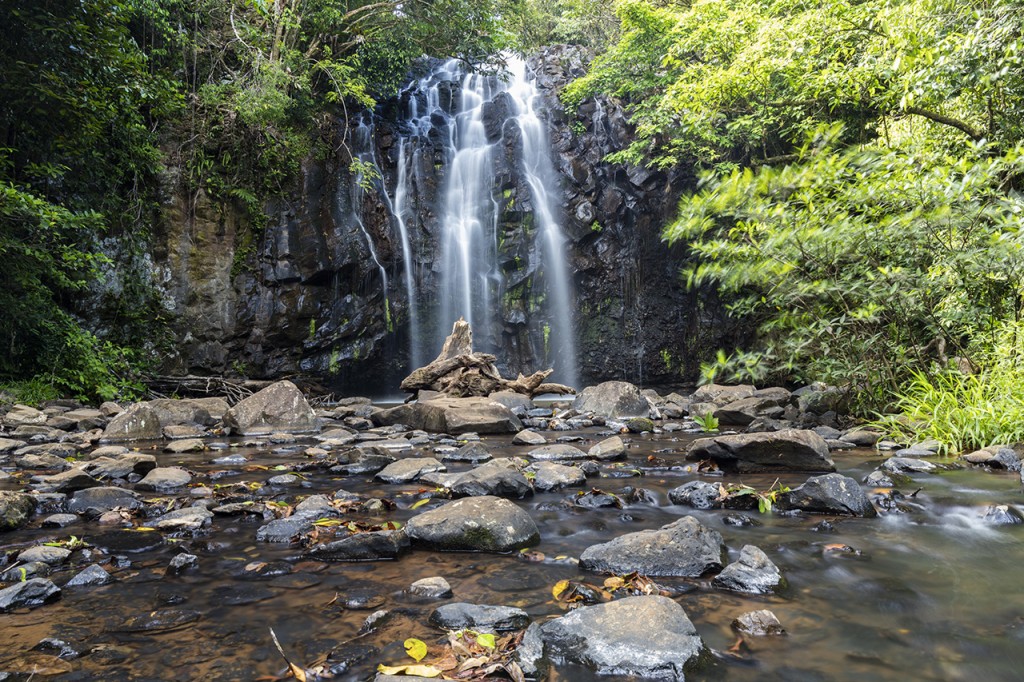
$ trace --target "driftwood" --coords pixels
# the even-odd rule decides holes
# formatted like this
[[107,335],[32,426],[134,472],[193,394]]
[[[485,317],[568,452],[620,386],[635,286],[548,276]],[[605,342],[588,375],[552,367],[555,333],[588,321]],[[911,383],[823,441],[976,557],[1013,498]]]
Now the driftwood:
[[[224,396],[230,404],[234,404],[260,390],[274,384],[276,380],[230,379],[220,376],[205,376],[185,375],[183,376],[150,376],[142,379],[147,389],[147,393],[150,398]],[[296,384],[311,401],[321,397],[332,398],[330,391],[311,379],[301,377],[287,377]]]
[[535,372],[529,376],[520,375],[514,380],[503,378],[497,368],[495,356],[484,353],[474,353],[472,349],[472,332],[469,324],[461,319],[454,324],[452,334],[448,336],[438,357],[427,365],[415,370],[403,380],[400,386],[402,390],[412,393],[411,400],[424,390],[439,392],[452,397],[464,397],[485,396],[498,391],[511,391],[532,397],[543,393],[572,394],[576,392],[574,388],[554,383],[545,383],[545,379],[552,373],[552,369]]

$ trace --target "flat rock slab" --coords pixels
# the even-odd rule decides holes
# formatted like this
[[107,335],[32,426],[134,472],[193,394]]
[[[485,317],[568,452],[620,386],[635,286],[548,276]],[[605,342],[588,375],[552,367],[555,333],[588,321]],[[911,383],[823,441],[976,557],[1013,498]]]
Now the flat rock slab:
[[531,450],[526,454],[532,459],[544,461],[572,461],[590,459],[590,456],[585,452],[574,446],[566,444],[549,444]]
[[406,529],[414,544],[433,549],[455,551],[510,552],[536,544],[540,541],[539,530],[530,515],[511,501],[490,495],[457,500],[420,514],[409,521]]
[[434,610],[429,617],[429,623],[447,630],[471,629],[486,632],[514,631],[526,628],[530,622],[530,618],[526,612],[519,608],[504,606],[480,605],[460,602],[443,605]]
[[121,488],[108,486],[101,486],[78,491],[74,493],[68,503],[68,511],[79,514],[87,512],[96,514],[100,514],[118,507],[122,507],[129,510],[141,508],[143,504],[135,492]]
[[137,490],[152,491],[169,491],[187,486],[192,480],[192,476],[187,470],[177,467],[159,467],[149,471],[143,479],[136,484]]
[[685,457],[689,460],[711,460],[723,470],[742,473],[784,471],[830,472],[835,470],[826,441],[818,434],[809,430],[786,429],[775,432],[729,435],[698,439],[689,446]]
[[607,542],[589,547],[581,555],[579,569],[600,573],[623,574],[634,572],[649,576],[699,577],[708,572],[720,569],[724,563],[725,547],[722,537],[718,532],[707,528],[694,518],[688,516],[655,530],[647,530],[626,534]]
[[707,649],[681,606],[669,598],[660,596],[637,596],[597,605],[580,607],[561,617],[544,623],[539,629],[547,654],[557,661],[584,666],[601,675],[633,676],[663,680],[684,680],[685,673],[697,669],[708,657]]
[[410,547],[409,537],[403,529],[397,531],[382,531],[359,533],[334,541],[315,545],[307,553],[309,557],[323,561],[338,562],[354,562],[396,559]]
[[545,491],[584,485],[587,478],[581,469],[552,462],[541,462],[534,467],[535,471],[534,487],[538,490]]
[[18,582],[0,591],[0,612],[5,612],[20,608],[33,608],[54,600],[60,597],[61,591],[55,584],[48,580],[41,578],[33,578],[22,582]]
[[517,470],[504,465],[501,460],[496,460],[459,475],[450,482],[449,487],[454,495],[460,497],[480,496],[491,495],[510,498],[521,499],[533,494],[533,489],[525,476]]
[[460,434],[470,432],[485,434],[517,433],[523,428],[521,422],[507,406],[486,398],[457,398],[440,397],[428,400],[423,400],[377,412],[372,415],[373,422],[378,425],[402,424],[410,428],[437,433]]
[[832,514],[865,517],[876,517],[877,512],[860,486],[854,479],[840,474],[829,474],[810,478],[802,485],[786,493],[782,493],[777,497],[776,506],[783,510],[799,510],[813,513]]

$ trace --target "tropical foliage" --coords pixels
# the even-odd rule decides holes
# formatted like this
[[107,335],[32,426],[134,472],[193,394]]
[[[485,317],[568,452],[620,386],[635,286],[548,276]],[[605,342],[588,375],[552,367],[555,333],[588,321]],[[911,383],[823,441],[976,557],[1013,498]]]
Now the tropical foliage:
[[708,377],[823,380],[849,387],[863,409],[888,406],[911,382],[941,377],[966,365],[985,366],[997,328],[1024,313],[1021,186],[1024,116],[1024,5],[1017,0],[954,2],[950,0],[884,0],[824,2],[701,0],[686,5],[624,0],[616,5],[622,24],[622,36],[564,96],[569,107],[601,92],[620,98],[629,109],[637,136],[613,160],[656,167],[690,164],[706,169],[699,190],[681,200],[679,219],[666,229],[667,240],[687,242],[696,258],[684,275],[692,285],[715,284],[729,296],[732,312],[752,322],[760,332],[755,346],[709,364]]

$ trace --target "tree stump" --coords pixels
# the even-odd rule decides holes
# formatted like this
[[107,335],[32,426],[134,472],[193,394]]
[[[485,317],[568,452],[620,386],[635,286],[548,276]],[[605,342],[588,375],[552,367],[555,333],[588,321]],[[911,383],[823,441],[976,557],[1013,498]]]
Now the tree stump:
[[452,332],[445,340],[440,354],[429,364],[415,370],[401,382],[400,388],[412,394],[406,402],[415,399],[420,391],[426,390],[438,392],[453,397],[485,397],[497,391],[511,391],[532,397],[543,393],[576,394],[575,388],[555,383],[545,383],[545,379],[552,373],[552,369],[542,370],[528,376],[520,375],[514,380],[504,379],[495,365],[496,359],[494,355],[473,352],[471,327],[463,318],[454,323]]

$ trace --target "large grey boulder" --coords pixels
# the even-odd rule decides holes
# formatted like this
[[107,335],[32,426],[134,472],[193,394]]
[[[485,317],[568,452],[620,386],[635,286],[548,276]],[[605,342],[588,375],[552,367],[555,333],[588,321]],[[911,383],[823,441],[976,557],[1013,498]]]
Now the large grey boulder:
[[708,384],[697,389],[691,396],[691,402],[699,404],[712,404],[718,407],[740,400],[753,397],[756,391],[752,385],[730,385]]
[[697,439],[688,447],[686,454],[687,460],[712,460],[723,470],[740,473],[782,471],[830,472],[835,470],[826,441],[817,433],[808,430],[786,429],[775,432],[728,435]]
[[25,525],[36,508],[36,499],[27,493],[7,491],[0,491],[0,531],[15,530]]
[[601,573],[624,574],[634,572],[650,576],[698,577],[721,568],[724,563],[725,547],[722,537],[718,532],[707,528],[689,515],[659,529],[647,530],[626,534],[607,542],[591,546],[582,553],[579,564],[580,569]]
[[3,425],[9,428],[13,429],[23,425],[40,425],[45,424],[47,420],[47,416],[44,412],[32,407],[20,404],[16,404],[3,416]]
[[540,541],[539,530],[530,515],[512,502],[492,495],[459,499],[413,517],[408,523],[406,529],[414,544],[433,549],[456,551],[509,552],[536,544]]
[[560,662],[585,666],[600,675],[626,676],[664,680],[684,680],[686,673],[695,670],[708,658],[708,650],[681,606],[671,599],[661,596],[636,596],[597,605],[580,607],[559,618],[546,622],[539,628],[548,656]]
[[591,412],[601,416],[613,418],[649,416],[650,410],[650,405],[646,397],[642,395],[638,387],[630,383],[619,381],[608,381],[595,386],[585,388],[575,399],[572,408],[581,413]]
[[597,460],[606,461],[624,458],[626,455],[626,447],[621,437],[616,435],[601,441],[590,448],[588,452],[589,456]]
[[68,502],[68,510],[73,513],[89,513],[98,515],[119,507],[127,509],[137,509],[143,506],[138,494],[131,491],[116,487],[108,487],[95,487],[77,491]]
[[268,434],[273,432],[296,433],[307,433],[319,431],[320,425],[315,413],[299,390],[292,382],[286,380],[275,383],[244,399],[228,410],[223,417],[223,424],[235,434],[248,435]]
[[854,479],[840,474],[830,474],[809,478],[804,484],[786,493],[777,496],[776,505],[781,510],[799,510],[813,513],[832,514],[866,517],[876,517],[877,512],[860,486]]
[[436,459],[431,457],[409,458],[394,461],[386,466],[376,474],[376,478],[386,483],[406,483],[417,480],[422,474],[446,471],[446,467]]
[[578,467],[564,465],[552,462],[541,462],[534,467],[535,474],[534,487],[538,490],[544,491],[555,490],[567,487],[580,486],[584,484],[586,479],[584,472]]
[[354,562],[396,559],[410,547],[410,542],[405,530],[392,530],[357,533],[334,541],[314,545],[307,553],[311,558],[332,562]]
[[177,489],[188,485],[192,480],[192,475],[185,469],[178,467],[157,467],[148,472],[145,477],[136,484],[136,489],[161,492]]
[[130,406],[111,420],[101,436],[101,442],[116,442],[138,440],[150,440],[162,438],[162,426],[159,415],[148,403],[137,403]]
[[429,400],[423,400],[374,413],[371,418],[376,425],[402,424],[410,428],[431,432],[458,434],[472,432],[483,434],[516,433],[524,428],[521,422],[507,405],[485,398],[460,398],[439,397]]
[[223,417],[229,409],[228,403],[224,398],[216,397],[192,399],[160,399],[149,401],[149,405],[157,414],[163,427],[191,424],[206,427],[215,426]]
[[753,545],[747,545],[742,548],[739,559],[730,564],[717,576],[712,581],[713,586],[733,591],[752,594],[769,594],[784,585],[784,580],[778,568],[761,549]]

